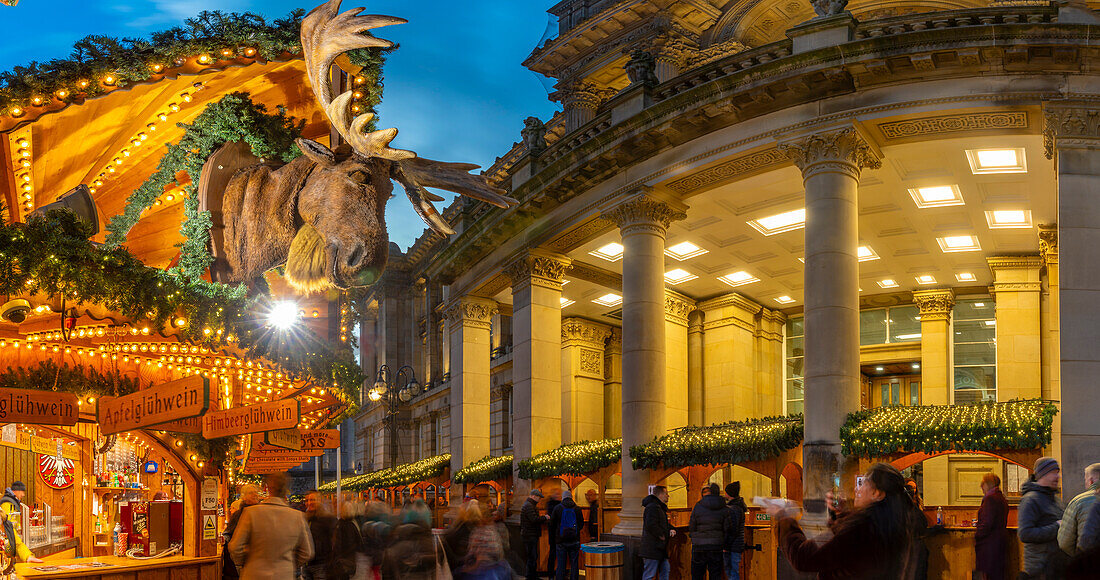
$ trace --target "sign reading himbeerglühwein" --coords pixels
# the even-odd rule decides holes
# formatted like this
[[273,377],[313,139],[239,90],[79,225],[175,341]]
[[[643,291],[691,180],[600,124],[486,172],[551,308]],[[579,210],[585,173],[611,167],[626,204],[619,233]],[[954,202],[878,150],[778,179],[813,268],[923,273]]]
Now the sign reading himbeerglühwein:
[[0,423],[17,423],[72,426],[77,424],[78,414],[77,396],[72,393],[4,388],[0,390]]
[[203,435],[207,439],[297,427],[300,417],[300,402],[296,399],[283,399],[230,409],[210,412],[202,417]]
[[112,434],[202,415],[210,407],[209,379],[199,375],[193,375],[120,397],[102,396],[97,402],[97,416],[101,434]]
[[298,428],[291,428],[264,432],[264,442],[268,445],[277,447],[288,450],[299,451],[302,449],[302,436]]

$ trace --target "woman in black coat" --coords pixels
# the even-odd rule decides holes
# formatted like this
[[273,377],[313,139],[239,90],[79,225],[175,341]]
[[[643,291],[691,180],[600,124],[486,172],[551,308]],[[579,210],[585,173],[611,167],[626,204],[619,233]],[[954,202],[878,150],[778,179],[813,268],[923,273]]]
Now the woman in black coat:
[[983,476],[981,486],[984,495],[977,516],[975,539],[976,563],[975,570],[983,575],[985,580],[1004,580],[1007,555],[1006,536],[1008,505],[1000,489],[1000,478],[991,472]]

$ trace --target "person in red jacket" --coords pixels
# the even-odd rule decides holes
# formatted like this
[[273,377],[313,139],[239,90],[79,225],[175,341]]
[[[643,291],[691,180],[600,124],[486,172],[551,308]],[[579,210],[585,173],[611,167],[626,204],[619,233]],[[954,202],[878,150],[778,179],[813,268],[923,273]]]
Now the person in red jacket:
[[991,472],[983,476],[981,486],[983,497],[977,516],[975,539],[976,563],[975,570],[980,573],[985,580],[1003,580],[1005,576],[1005,563],[1007,559],[1006,533],[1008,512],[1008,505],[999,487],[1001,482],[999,477]]

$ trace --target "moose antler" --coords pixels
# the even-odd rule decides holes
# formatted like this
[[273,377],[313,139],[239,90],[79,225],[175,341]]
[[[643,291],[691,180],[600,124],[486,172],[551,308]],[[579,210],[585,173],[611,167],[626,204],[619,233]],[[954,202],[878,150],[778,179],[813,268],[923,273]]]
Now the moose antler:
[[389,148],[390,144],[397,134],[397,129],[393,128],[364,133],[364,129],[374,116],[371,112],[352,117],[348,108],[353,92],[348,91],[334,98],[328,78],[329,71],[336,58],[351,50],[374,47],[389,48],[393,46],[392,42],[372,36],[368,30],[389,25],[407,23],[406,19],[381,15],[360,15],[364,8],[355,8],[339,14],[341,0],[330,0],[309,13],[303,20],[301,27],[301,39],[308,76],[316,98],[335,128],[346,142],[358,153],[367,157],[376,157],[397,161],[416,157],[415,152]]
[[444,200],[423,188],[434,187],[450,191],[486,202],[498,207],[506,208],[510,205],[516,205],[517,201],[504,195],[507,191],[489,185],[483,177],[468,172],[480,167],[475,164],[444,162],[417,157],[395,163],[394,179],[402,185],[415,210],[428,225],[438,232],[447,235],[454,233],[432,204]]

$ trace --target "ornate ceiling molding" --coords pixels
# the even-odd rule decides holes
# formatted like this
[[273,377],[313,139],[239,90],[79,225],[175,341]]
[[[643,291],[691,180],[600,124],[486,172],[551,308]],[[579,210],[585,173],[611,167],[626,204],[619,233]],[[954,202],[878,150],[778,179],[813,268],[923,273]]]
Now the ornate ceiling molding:
[[886,140],[896,140],[962,132],[971,133],[981,131],[1004,131],[1027,130],[1030,126],[1029,114],[1025,111],[990,111],[983,112],[930,116],[878,124],[877,128]]
[[746,177],[751,174],[790,163],[790,156],[776,147],[744,155],[735,158],[676,179],[667,183],[665,187],[682,195],[689,194],[702,189],[707,189],[728,182],[737,180]]

